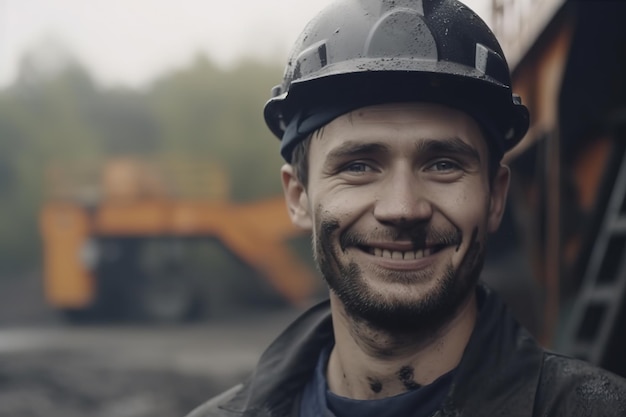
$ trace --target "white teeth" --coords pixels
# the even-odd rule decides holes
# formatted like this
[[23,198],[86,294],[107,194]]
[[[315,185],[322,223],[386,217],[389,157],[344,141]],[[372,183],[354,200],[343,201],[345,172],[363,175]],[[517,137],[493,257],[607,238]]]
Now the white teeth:
[[423,250],[409,251],[404,252],[400,251],[392,251],[384,249],[376,248],[372,248],[369,252],[375,256],[397,260],[411,260],[420,259],[424,257],[427,257],[433,254],[433,249],[428,248]]

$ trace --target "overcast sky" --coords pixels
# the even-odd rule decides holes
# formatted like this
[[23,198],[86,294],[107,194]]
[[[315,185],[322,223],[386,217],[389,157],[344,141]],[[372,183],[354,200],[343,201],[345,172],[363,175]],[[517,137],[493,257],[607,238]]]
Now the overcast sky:
[[[221,65],[230,66],[243,55],[252,55],[260,59],[284,61],[293,42],[307,21],[332,0],[0,0],[0,85],[7,85],[15,78],[18,59],[24,51],[37,44],[63,44],[86,66],[99,82],[108,85],[142,86],[167,70],[186,65],[197,51],[202,51]],[[490,0],[467,0],[467,4],[487,20]]]

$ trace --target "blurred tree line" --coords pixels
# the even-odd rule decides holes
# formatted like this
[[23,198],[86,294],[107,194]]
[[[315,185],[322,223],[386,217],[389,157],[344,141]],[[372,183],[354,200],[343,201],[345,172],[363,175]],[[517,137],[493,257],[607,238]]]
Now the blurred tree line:
[[96,84],[84,67],[69,57],[55,72],[43,65],[37,51],[33,50],[23,57],[16,82],[0,92],[0,274],[38,268],[41,264],[41,240],[38,228],[38,213],[47,196],[45,182],[46,170],[52,162],[101,161],[118,156],[154,157],[160,155],[173,155],[180,158],[206,159],[207,163],[219,161],[230,180],[231,198],[236,201],[251,200],[277,194],[280,190],[278,171],[281,161],[277,150],[278,142],[268,131],[262,119],[262,108],[269,95],[269,89],[280,80],[281,68],[245,60],[230,70],[220,69],[204,56],[197,56],[188,67],[167,74],[141,90],[126,88],[104,88]]

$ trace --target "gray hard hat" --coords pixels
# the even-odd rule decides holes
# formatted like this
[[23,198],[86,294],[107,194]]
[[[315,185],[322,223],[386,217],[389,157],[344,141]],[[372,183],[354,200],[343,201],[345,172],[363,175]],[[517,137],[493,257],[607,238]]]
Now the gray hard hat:
[[488,26],[468,7],[456,0],[337,0],[322,11],[308,24],[296,42],[285,70],[282,83],[272,89],[272,96],[265,106],[264,115],[269,128],[281,141],[281,154],[289,163],[294,146],[314,131],[340,115],[360,107],[389,102],[412,101],[426,101],[444,104],[466,110],[486,129],[490,146],[501,154],[515,146],[528,130],[529,114],[519,97],[512,93],[509,69],[500,45]]

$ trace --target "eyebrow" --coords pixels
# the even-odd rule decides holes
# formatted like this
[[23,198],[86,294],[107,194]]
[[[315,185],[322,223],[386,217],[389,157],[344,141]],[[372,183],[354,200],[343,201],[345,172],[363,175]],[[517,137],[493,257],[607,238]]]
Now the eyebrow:
[[438,139],[428,139],[420,141],[416,143],[416,149],[418,153],[450,154],[457,155],[475,160],[480,163],[481,159],[478,150],[458,137],[450,137],[452,138]]
[[331,165],[339,162],[347,158],[363,155],[380,154],[389,154],[389,147],[380,143],[363,143],[352,141],[347,141],[340,146],[332,150],[328,155],[326,159],[326,163]]
[[[480,163],[481,159],[478,150],[458,137],[452,137],[440,139],[425,139],[418,141],[415,145],[417,154],[436,154],[456,155],[473,160]],[[326,158],[325,164],[332,165],[340,163],[346,159],[373,154],[386,155],[391,152],[388,145],[380,143],[363,143],[356,141],[349,140],[331,151]]]

